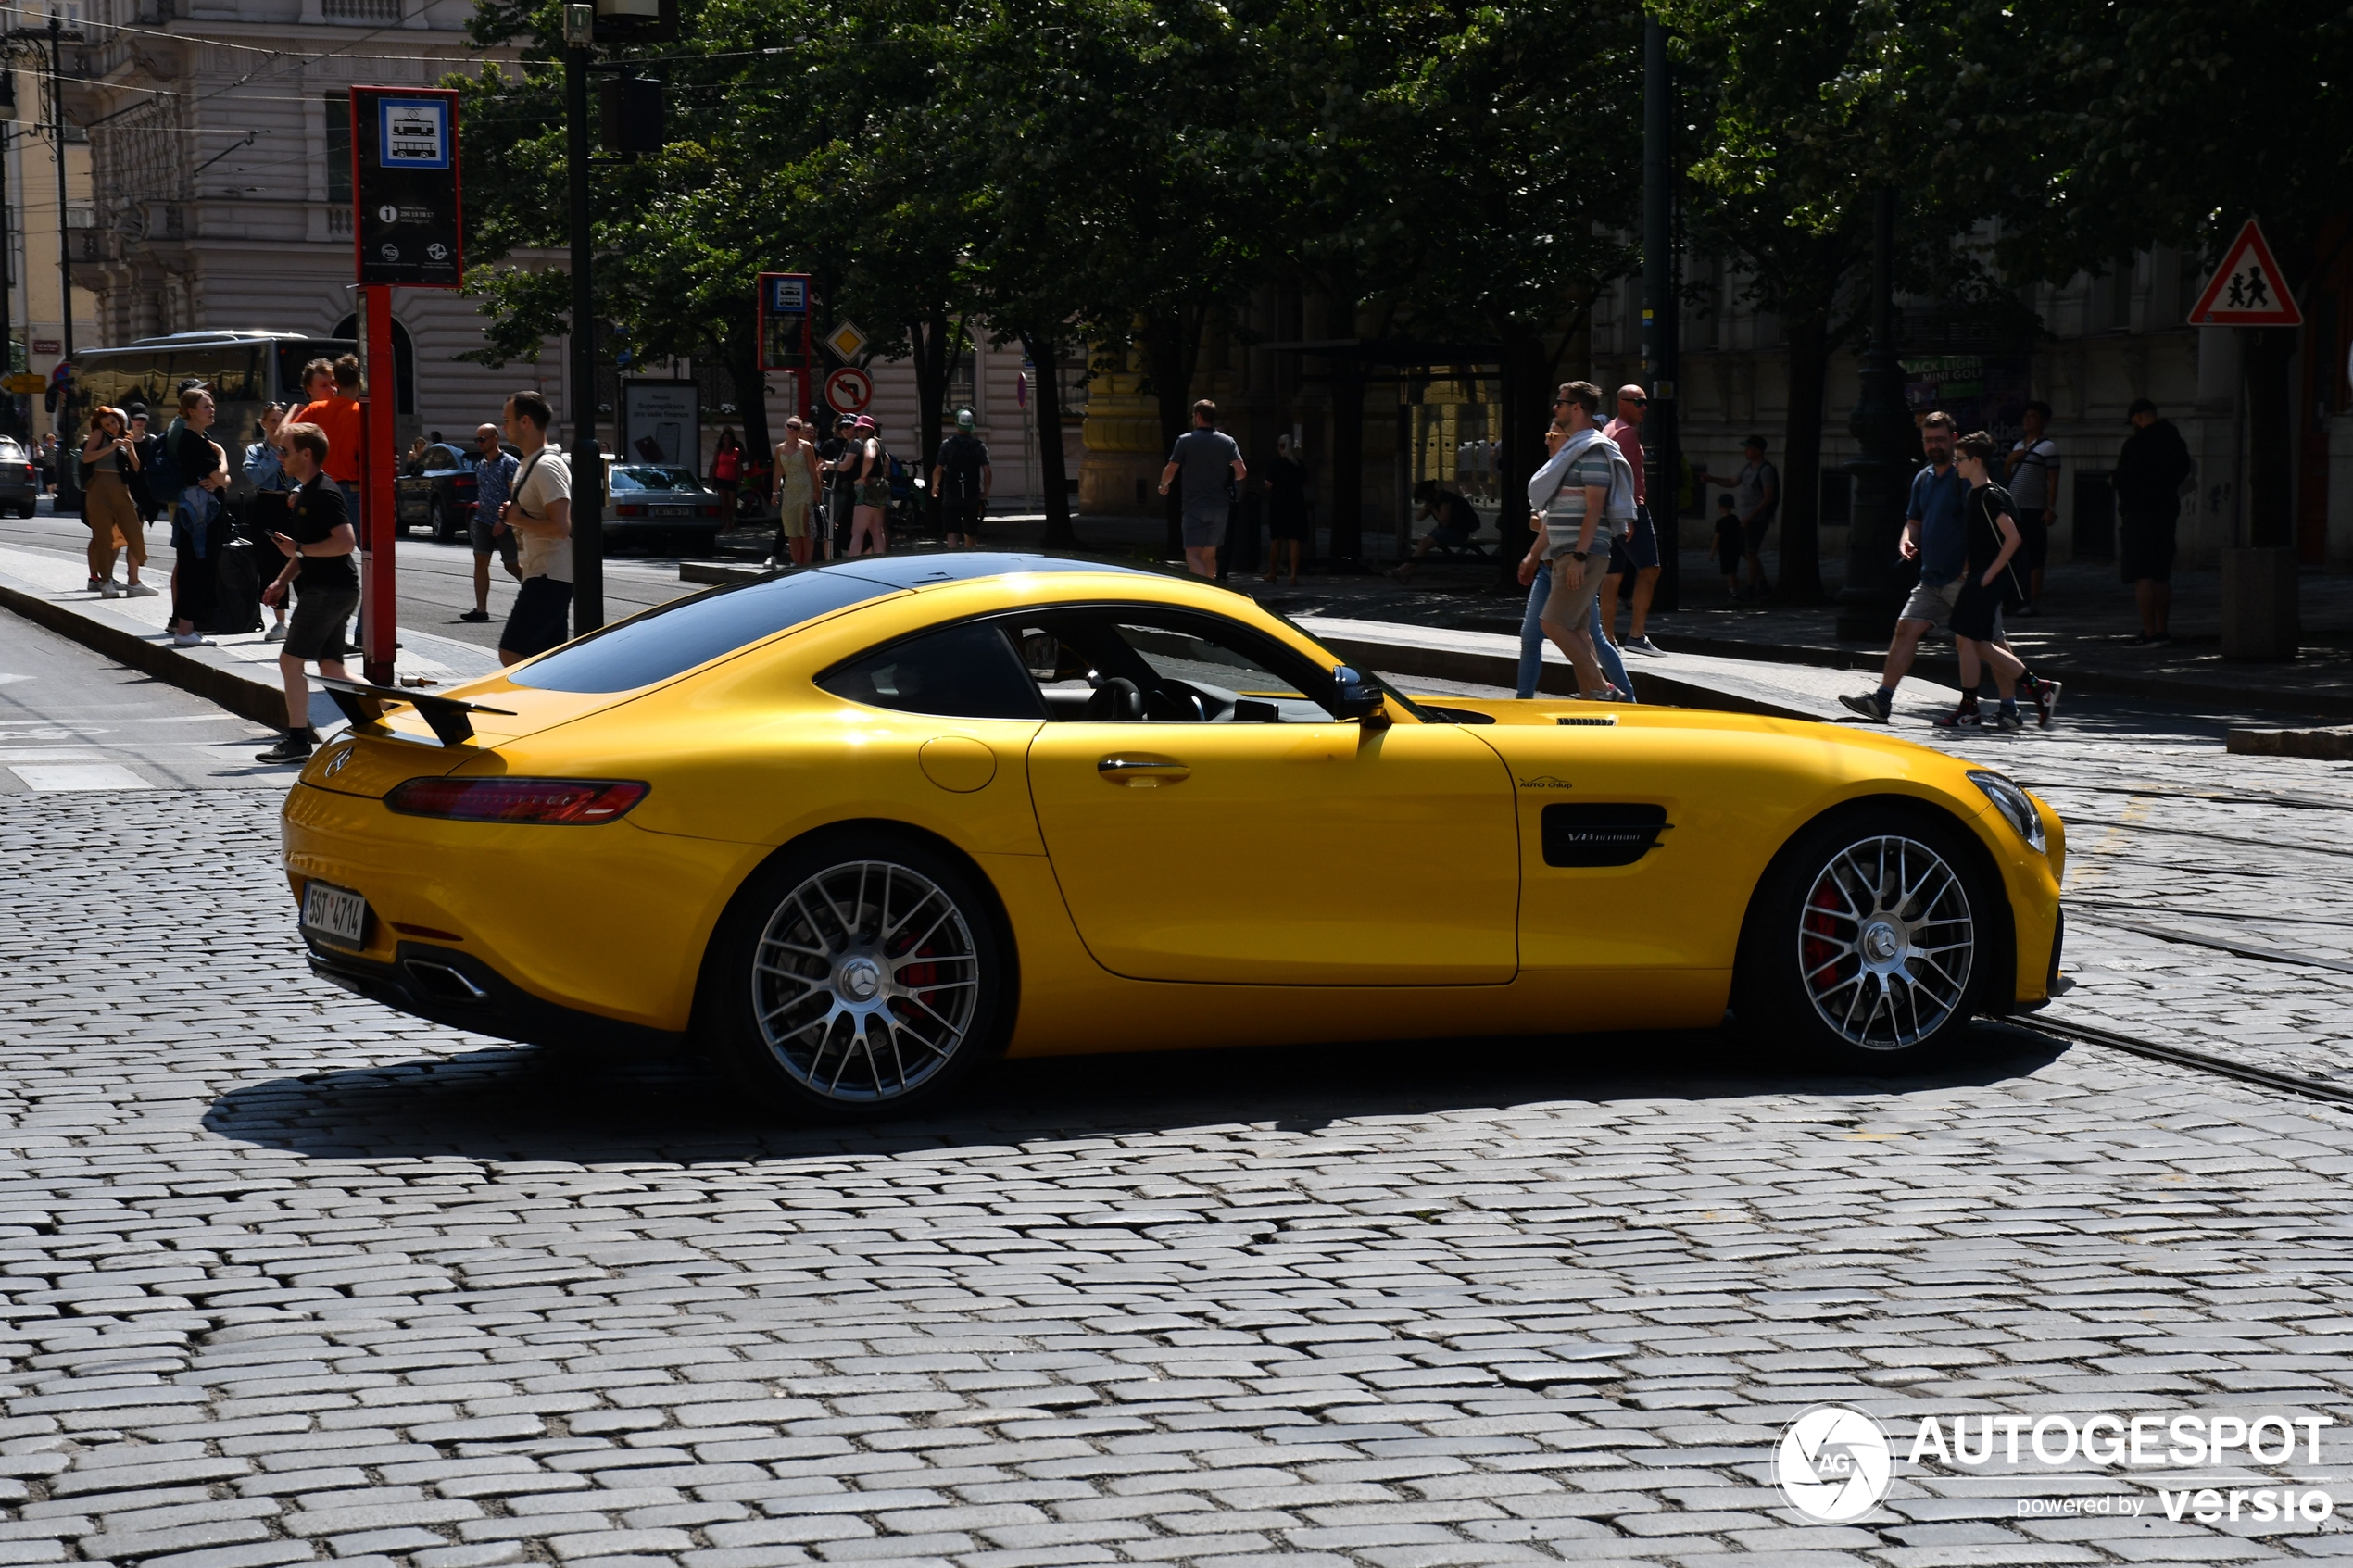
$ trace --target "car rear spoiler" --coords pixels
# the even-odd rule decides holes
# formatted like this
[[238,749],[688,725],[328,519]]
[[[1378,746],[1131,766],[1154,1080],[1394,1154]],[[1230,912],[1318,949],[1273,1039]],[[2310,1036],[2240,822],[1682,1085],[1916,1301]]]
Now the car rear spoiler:
[[383,721],[387,705],[405,704],[413,707],[444,747],[455,746],[474,738],[470,715],[477,712],[513,717],[514,712],[452,697],[334,678],[320,677],[322,685],[356,732],[374,735],[389,735],[393,733]]

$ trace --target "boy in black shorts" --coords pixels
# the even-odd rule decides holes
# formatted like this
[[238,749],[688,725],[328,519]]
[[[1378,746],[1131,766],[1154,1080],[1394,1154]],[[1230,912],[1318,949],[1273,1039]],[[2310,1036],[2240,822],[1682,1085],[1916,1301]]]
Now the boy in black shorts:
[[330,445],[326,434],[314,424],[287,424],[279,434],[285,446],[284,470],[297,486],[288,497],[288,532],[271,535],[287,563],[260,596],[266,604],[278,605],[292,586],[296,604],[278,657],[287,709],[287,726],[282,740],[257,759],[267,763],[300,762],[308,757],[318,740],[308,722],[309,694],[305,663],[316,662],[322,676],[346,679],[344,631],[359,604],[359,584],[353,556],[357,544],[342,489],[323,474]]

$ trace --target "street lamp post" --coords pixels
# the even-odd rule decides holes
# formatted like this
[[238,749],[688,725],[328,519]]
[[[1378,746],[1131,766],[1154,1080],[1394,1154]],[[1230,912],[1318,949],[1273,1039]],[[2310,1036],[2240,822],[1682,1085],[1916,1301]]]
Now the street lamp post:
[[1643,348],[1651,399],[1642,431],[1647,459],[1646,491],[1659,550],[1661,567],[1652,608],[1668,612],[1678,608],[1680,579],[1679,305],[1675,288],[1673,150],[1676,112],[1672,70],[1664,26],[1654,17],[1645,22],[1643,254]]
[[573,632],[580,636],[603,625],[601,509],[604,480],[601,452],[597,440],[597,364],[591,200],[589,79],[593,57],[595,7],[585,3],[566,6],[565,69],[572,301],[571,404],[573,412],[571,528],[573,582]]
[[1860,445],[1860,456],[1846,465],[1853,483],[1846,583],[1840,596],[1836,634],[1842,641],[1883,642],[1893,629],[1895,603],[1890,582],[1898,534],[1904,523],[1907,484],[1912,470],[1907,434],[1910,420],[1904,394],[1902,370],[1896,356],[1893,280],[1895,194],[1892,187],[1881,186],[1875,196],[1871,339],[1860,365],[1858,397],[1849,424]]
[[61,50],[64,38],[60,15],[53,8],[46,30],[50,55],[52,126],[56,166],[62,358],[69,363],[75,353],[70,276],[70,245],[68,225],[68,197],[65,123],[63,119]]

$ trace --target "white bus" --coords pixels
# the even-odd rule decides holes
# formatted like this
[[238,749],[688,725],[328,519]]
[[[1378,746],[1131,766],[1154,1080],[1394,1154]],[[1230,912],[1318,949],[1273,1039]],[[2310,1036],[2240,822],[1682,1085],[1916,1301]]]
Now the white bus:
[[233,495],[249,491],[242,470],[244,448],[259,438],[261,412],[273,401],[293,407],[304,402],[299,379],[304,364],[356,351],[352,340],[262,331],[194,332],[136,341],[125,347],[84,350],[73,357],[71,375],[57,402],[57,425],[62,448],[58,466],[57,508],[62,514],[81,511],[78,455],[91,408],[145,403],[150,414],[150,430],[159,437],[178,412],[178,389],[191,380],[202,380],[214,395],[217,413],[212,433],[228,456]]

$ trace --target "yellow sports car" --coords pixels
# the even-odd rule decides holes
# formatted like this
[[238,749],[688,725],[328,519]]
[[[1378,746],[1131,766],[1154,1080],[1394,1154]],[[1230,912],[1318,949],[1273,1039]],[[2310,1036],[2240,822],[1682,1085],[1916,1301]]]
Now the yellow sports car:
[[315,753],[283,807],[283,859],[315,971],[392,1007],[486,1035],[548,1043],[698,1038],[772,1102],[843,1116],[936,1098],[984,1058],[1271,1042],[1714,1027],[1725,1018],[1854,1064],[1911,1063],[1946,1043],[1969,1016],[2041,1006],[2057,975],[2062,827],[2052,811],[2001,775],[1920,746],[1822,724],[1661,707],[1404,697],[1244,597],[1190,579],[1047,558],[972,554],[858,559],[724,587],[658,608],[444,696],[339,686],[355,731]]

